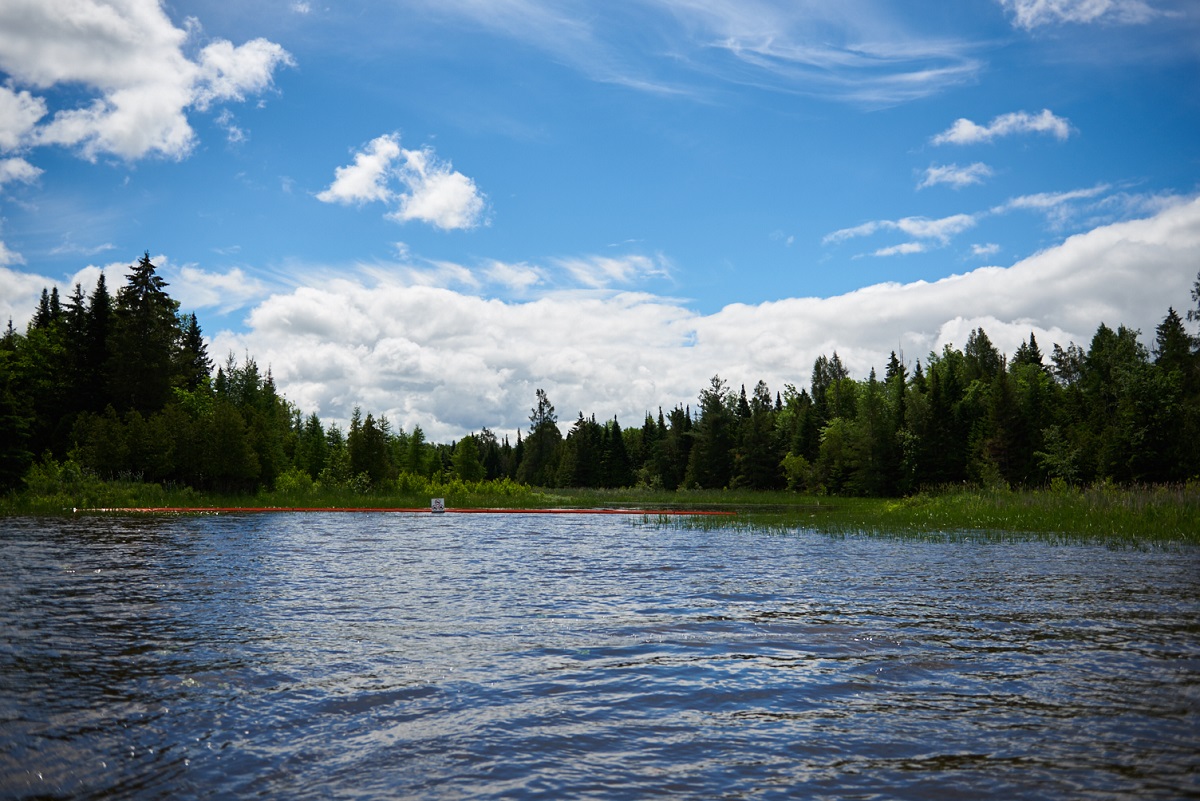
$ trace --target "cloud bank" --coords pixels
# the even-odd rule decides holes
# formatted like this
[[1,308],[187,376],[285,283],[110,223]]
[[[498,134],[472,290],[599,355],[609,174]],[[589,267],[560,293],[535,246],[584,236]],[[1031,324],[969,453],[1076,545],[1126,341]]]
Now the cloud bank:
[[[510,434],[525,427],[536,388],[545,388],[565,424],[581,411],[635,426],[661,404],[692,403],[714,372],[736,385],[764,380],[775,391],[788,382],[806,387],[815,357],[836,350],[857,378],[884,366],[890,350],[902,351],[910,363],[949,342],[961,347],[971,329],[982,325],[999,348],[1010,354],[1033,330],[1047,352],[1053,343],[1087,343],[1100,322],[1131,325],[1151,336],[1169,306],[1184,307],[1200,256],[1200,200],[1188,200],[1146,218],[1103,226],[1007,267],[985,267],[930,283],[880,284],[831,298],[794,298],[754,305],[732,304],[711,315],[698,314],[679,301],[639,292],[557,290],[525,302],[502,301],[408,280],[378,269],[363,278],[323,281],[268,298],[250,313],[246,334],[219,333],[211,343],[213,358],[249,353],[271,370],[282,391],[304,411],[316,411],[326,420],[345,420],[356,403],[409,430],[418,423],[435,440],[448,441],[487,425]],[[491,265],[519,282],[534,282],[539,273],[526,265]]]

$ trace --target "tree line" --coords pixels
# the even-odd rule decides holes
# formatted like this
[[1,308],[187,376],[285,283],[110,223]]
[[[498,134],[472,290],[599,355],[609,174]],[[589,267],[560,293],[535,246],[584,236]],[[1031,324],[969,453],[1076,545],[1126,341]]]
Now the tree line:
[[[269,369],[264,375],[251,357],[213,367],[195,314],[181,314],[147,253],[131,268],[126,285],[111,295],[102,274],[89,297],[78,284],[64,302],[55,287],[45,291],[24,334],[9,326],[0,342],[0,489],[15,489],[37,459],[71,460],[102,478],[172,483],[225,493],[313,485],[368,491],[394,487],[408,476],[514,481],[540,487],[739,488],[880,496],[904,495],[926,487],[967,483],[1024,487],[1109,480],[1121,483],[1181,482],[1200,476],[1200,341],[1190,335],[1177,311],[1169,308],[1148,350],[1136,330],[1100,324],[1088,347],[1055,344],[1047,358],[1032,333],[1010,357],[998,351],[982,328],[973,330],[962,349],[947,345],[909,367],[894,351],[880,376],[852,379],[836,353],[816,359],[807,387],[788,384],[773,392],[761,380],[748,392],[714,375],[695,403],[647,414],[639,427],[580,413],[565,435],[546,391],[537,390],[527,432],[518,432],[515,444],[485,428],[450,444],[429,443],[420,427],[394,430],[387,418],[355,408],[346,430],[301,411],[278,392]],[[1200,321],[1200,279],[1198,275],[1186,319]]]

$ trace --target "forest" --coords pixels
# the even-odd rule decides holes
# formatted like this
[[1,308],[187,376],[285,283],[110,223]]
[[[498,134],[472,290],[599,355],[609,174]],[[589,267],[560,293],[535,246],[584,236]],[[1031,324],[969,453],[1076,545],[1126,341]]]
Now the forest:
[[[972,331],[962,349],[949,345],[908,367],[893,351],[881,375],[852,379],[836,352],[816,359],[808,385],[733,387],[717,375],[699,393],[696,404],[649,411],[638,427],[579,413],[564,437],[551,398],[539,388],[530,411],[528,428],[513,443],[486,428],[452,443],[428,443],[422,430],[394,429],[385,416],[355,408],[346,430],[299,409],[279,393],[269,369],[263,373],[252,357],[213,364],[195,313],[182,313],[146,252],[113,295],[102,276],[89,297],[78,284],[64,301],[55,287],[45,290],[24,334],[9,324],[0,342],[0,491],[19,491],[32,467],[45,463],[69,464],[101,479],[152,482],[223,494],[299,486],[347,489],[364,494],[393,488],[415,477],[471,481],[506,480],[537,487],[739,488],[857,496],[902,496],[930,488],[963,485],[1027,488],[1108,481],[1123,485],[1180,483],[1200,476],[1200,345],[1174,308],[1167,309],[1148,349],[1137,330],[1100,324],[1087,347],[1055,344],[1045,355],[1032,333],[1011,357],[998,351],[982,328]],[[1200,273],[1184,318],[1200,322]]]

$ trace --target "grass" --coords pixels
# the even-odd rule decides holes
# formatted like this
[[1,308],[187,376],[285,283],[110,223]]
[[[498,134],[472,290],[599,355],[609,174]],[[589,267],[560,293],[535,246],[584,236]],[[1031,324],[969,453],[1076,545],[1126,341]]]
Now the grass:
[[862,533],[878,535],[956,533],[1016,534],[1069,539],[1094,539],[1116,544],[1159,543],[1200,544],[1200,481],[1181,486],[1118,487],[1107,482],[1083,489],[1060,484],[1052,489],[1012,491],[1006,489],[950,488],[897,499],[847,498],[743,490],[537,489],[506,480],[493,482],[436,481],[406,474],[383,492],[366,492],[349,487],[329,488],[295,476],[281,478],[275,491],[241,495],[202,494],[190,488],[129,481],[99,481],[68,462],[44,464],[30,473],[25,491],[0,498],[0,515],[71,513],[74,509],[172,507],[429,508],[430,498],[444,497],[447,508],[606,508],[727,510],[736,512],[736,517],[669,518],[669,525],[703,528],[726,527],[772,531],[808,529],[834,533]]

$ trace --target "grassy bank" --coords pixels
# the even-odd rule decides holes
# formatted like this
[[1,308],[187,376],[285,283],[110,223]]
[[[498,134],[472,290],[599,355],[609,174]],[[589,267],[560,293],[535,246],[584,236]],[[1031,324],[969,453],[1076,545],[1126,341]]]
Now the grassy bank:
[[276,491],[245,495],[201,494],[192,489],[134,482],[101,481],[81,473],[67,462],[31,474],[27,490],[0,498],[0,514],[65,514],[77,509],[171,507],[429,508],[430,498],[443,497],[448,508],[573,508],[717,509],[735,511],[735,518],[672,518],[672,525],[704,527],[725,526],[780,531],[802,528],[838,533],[895,534],[941,532],[1004,532],[1067,538],[1098,539],[1113,543],[1168,542],[1200,544],[1200,481],[1183,486],[1122,488],[1107,483],[1086,488],[1059,486],[1053,489],[1025,491],[994,489],[958,488],[893,499],[819,497],[780,492],[624,489],[620,490],[536,489],[510,481],[487,482],[435,481],[408,475],[383,492],[365,492],[346,487],[331,489],[304,482],[281,482]]

